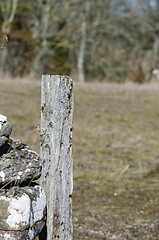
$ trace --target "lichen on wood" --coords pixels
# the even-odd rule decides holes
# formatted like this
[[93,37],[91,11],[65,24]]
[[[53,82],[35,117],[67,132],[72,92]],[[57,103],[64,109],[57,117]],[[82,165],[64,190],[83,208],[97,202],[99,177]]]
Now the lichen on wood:
[[43,162],[43,167],[41,180],[41,184],[45,191],[47,198],[47,239],[50,240],[58,239],[63,240],[72,240],[72,202],[73,180],[73,165],[71,157],[72,149],[72,132],[73,110],[73,85],[72,81],[69,77],[56,75],[52,76],[48,75],[44,75],[42,78],[41,117],[41,158]]

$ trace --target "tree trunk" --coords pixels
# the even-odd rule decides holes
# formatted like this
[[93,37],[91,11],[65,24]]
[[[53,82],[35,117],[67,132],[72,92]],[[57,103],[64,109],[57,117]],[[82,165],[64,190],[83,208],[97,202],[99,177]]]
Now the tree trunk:
[[51,1],[49,0],[45,0],[47,1],[43,1],[42,13],[41,22],[38,24],[41,25],[42,32],[40,37],[42,37],[42,47],[36,57],[33,68],[33,77],[35,74],[35,76],[44,74],[45,64],[42,63],[48,61],[47,58],[48,57],[50,53],[49,51],[49,47],[47,39],[47,35],[49,24],[49,18],[51,6]]
[[82,35],[80,45],[78,57],[78,65],[77,63],[78,72],[79,82],[83,83],[84,81],[85,83],[84,67],[84,59],[85,55],[86,41],[86,21],[87,20],[83,19],[82,24]]
[[[13,0],[11,14],[10,12],[10,16],[7,15],[7,16],[2,13],[3,17],[5,20],[2,25],[2,32],[7,35],[8,34],[10,33],[11,29],[11,25],[14,19],[18,3],[18,0]],[[8,54],[7,48],[6,48],[2,56],[1,68],[4,73],[6,73],[8,70],[8,66],[7,62]],[[10,9],[10,4],[8,4],[8,14]]]
[[[15,15],[18,3],[18,0],[13,0],[11,11],[8,17],[8,14],[6,15],[2,12],[3,17],[5,20],[3,24],[2,25],[2,32],[6,34],[9,34],[11,29],[11,23],[13,22]],[[6,4],[9,6],[7,6],[8,10],[7,12],[9,13],[10,8],[10,4]]]
[[49,23],[49,18],[51,6],[49,5],[51,4],[50,0],[45,1],[47,2],[44,1],[45,3],[42,10],[42,46],[43,48],[47,47],[47,34]]
[[19,0],[13,0],[13,2],[11,14],[8,20],[9,23],[12,23],[14,19],[17,7],[18,1]]
[[159,68],[159,37],[157,34],[155,37],[153,48],[153,68]]

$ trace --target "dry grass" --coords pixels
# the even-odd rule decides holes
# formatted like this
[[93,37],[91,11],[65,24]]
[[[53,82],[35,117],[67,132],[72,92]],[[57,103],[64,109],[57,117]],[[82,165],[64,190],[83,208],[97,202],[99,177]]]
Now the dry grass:
[[[112,84],[88,84],[80,85],[75,83],[75,102],[74,121],[73,144],[74,176],[73,212],[74,232],[74,239],[81,240],[87,239],[92,240],[94,239],[99,240],[109,239],[122,240],[127,239],[150,240],[159,239],[159,176],[158,172],[159,150],[158,146],[159,140],[159,84],[136,85],[129,83],[124,85]],[[40,123],[40,81],[29,79],[5,79],[1,80],[0,96],[1,106],[0,113],[7,115],[13,126],[13,132],[12,136],[21,140],[39,152],[39,133],[36,128]]]
[[31,79],[13,79],[1,77],[0,84],[1,85],[0,92],[0,98],[1,104],[0,113],[6,115],[13,126],[12,136],[28,144],[32,147],[37,151],[39,151],[39,133],[37,129],[40,122],[40,81],[35,80]]

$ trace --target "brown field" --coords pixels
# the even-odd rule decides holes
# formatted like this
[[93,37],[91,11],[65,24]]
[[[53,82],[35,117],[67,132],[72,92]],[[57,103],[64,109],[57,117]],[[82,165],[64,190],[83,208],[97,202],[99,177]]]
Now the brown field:
[[[80,85],[76,83],[74,87],[75,101],[73,143],[74,177],[73,210],[74,236],[74,240],[82,240],[86,239],[93,240],[123,240],[127,239],[131,240],[135,239],[140,240],[159,240],[159,84],[136,85],[128,83],[124,85],[112,84],[88,84]],[[32,148],[39,152],[39,138],[40,110],[40,81],[31,79],[10,79],[1,77],[0,90],[1,114],[7,115],[13,126],[13,130],[12,137],[19,139],[23,142],[28,144]]]

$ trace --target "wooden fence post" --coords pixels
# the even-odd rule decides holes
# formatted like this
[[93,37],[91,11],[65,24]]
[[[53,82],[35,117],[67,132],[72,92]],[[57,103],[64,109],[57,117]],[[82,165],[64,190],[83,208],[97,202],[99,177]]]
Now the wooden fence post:
[[72,132],[73,110],[73,82],[69,77],[56,75],[43,75],[42,80],[41,112],[41,158],[43,162],[43,168],[40,182],[45,191],[47,199],[47,240],[53,240],[57,239],[62,240],[71,240],[73,231],[72,222],[72,202],[73,180],[73,165],[71,156],[72,150]]

